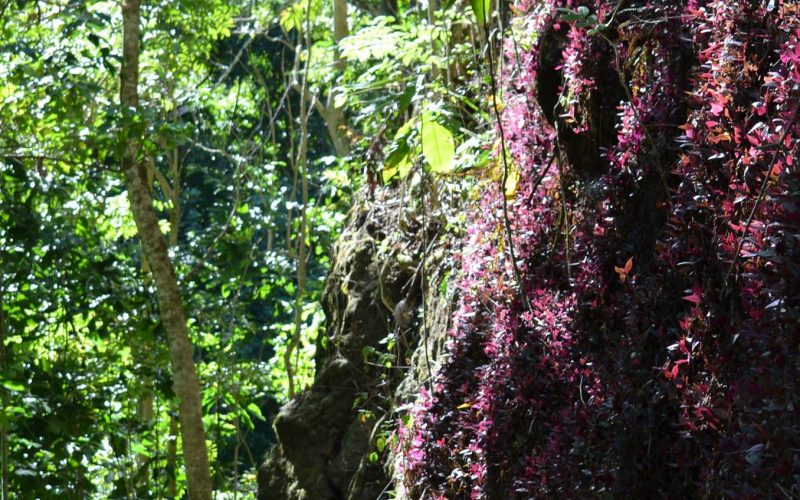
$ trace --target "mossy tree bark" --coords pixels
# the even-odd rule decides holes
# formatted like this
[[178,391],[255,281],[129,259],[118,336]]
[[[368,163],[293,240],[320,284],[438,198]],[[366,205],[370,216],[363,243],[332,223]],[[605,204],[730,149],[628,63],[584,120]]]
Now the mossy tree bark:
[[[132,213],[135,221],[143,250],[154,279],[161,318],[168,340],[175,392],[179,400],[179,409],[182,443],[185,464],[189,498],[193,500],[211,499],[212,486],[202,418],[200,387],[193,360],[193,351],[189,336],[181,294],[173,266],[168,254],[167,244],[160,230],[158,218],[152,204],[151,184],[148,180],[146,163],[139,158],[141,146],[138,129],[131,118],[128,122],[128,137],[123,154],[122,165]],[[120,103],[125,114],[131,117],[139,108],[138,81],[140,41],[140,0],[124,0],[122,4],[123,24],[123,59],[120,78]]]

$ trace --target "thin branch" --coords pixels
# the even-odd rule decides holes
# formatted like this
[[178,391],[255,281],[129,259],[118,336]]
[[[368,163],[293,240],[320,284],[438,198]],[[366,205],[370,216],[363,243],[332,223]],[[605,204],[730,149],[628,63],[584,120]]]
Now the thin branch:
[[[564,177],[562,165],[562,160],[557,163],[559,175],[559,184],[561,196],[562,219],[564,227],[564,241],[565,265],[567,276],[567,283],[571,283],[571,269],[570,246],[570,237],[571,229],[569,221],[568,212],[566,201],[566,189],[564,183]],[[561,156],[560,149],[559,150],[559,156]]]
[[235,56],[231,63],[227,68],[223,74],[218,78],[215,84],[215,87],[220,85],[224,81],[225,81],[235,67],[239,62],[244,53],[249,47],[255,39],[255,38],[252,34],[242,45],[242,46]]
[[[486,20],[484,18],[484,26],[487,42],[487,49],[492,97],[492,105],[499,132],[501,145],[501,157],[503,168],[502,180],[500,184],[500,194],[502,201],[502,206],[503,220],[508,243],[510,257],[515,278],[521,298],[528,312],[533,314],[533,310],[526,292],[525,291],[525,284],[523,280],[517,263],[513,237],[513,233],[508,212],[508,203],[505,191],[507,182],[509,175],[509,169],[507,155],[507,150],[504,127],[497,102],[498,97],[497,86],[494,71],[495,66],[494,62],[492,41],[488,31]],[[499,45],[502,46],[502,31],[500,35]]]
[[425,204],[425,194],[427,190],[427,175],[423,168],[422,199],[422,249],[423,253],[420,265],[421,272],[422,312],[421,339],[423,343],[425,361],[428,374],[427,379],[430,397],[432,397],[434,392],[433,381],[433,372],[431,368],[428,342],[429,338],[427,324],[427,303],[426,298],[427,294],[426,283],[426,264],[428,249],[425,241],[428,228],[426,215],[427,211]]
[[174,198],[174,193],[172,187],[166,178],[160,170],[155,166],[153,161],[148,161],[147,168],[151,170],[165,195],[171,202]]
[[[308,162],[307,158],[308,138],[308,122],[311,112],[304,97],[308,88],[310,64],[312,54],[311,23],[310,13],[312,0],[308,0],[306,6],[306,17],[305,44],[306,58],[302,72],[301,95],[299,106],[300,133],[295,172],[295,177],[300,176],[302,202],[300,208],[300,229],[297,241],[296,265],[297,271],[297,286],[295,298],[295,333],[289,337],[284,354],[284,362],[288,383],[288,399],[293,398],[295,394],[294,377],[295,375],[291,357],[296,350],[298,357],[303,324],[302,317],[303,300],[306,292],[306,236],[308,228]],[[296,78],[297,65],[292,77]]]
[[[553,112],[554,120],[553,125],[555,132],[555,150],[553,154],[553,159],[558,158],[559,186],[562,210],[559,216],[558,228],[564,227],[565,253],[565,265],[567,276],[567,281],[570,285],[571,277],[571,269],[569,245],[569,237],[570,229],[568,221],[568,212],[566,204],[566,190],[564,186],[563,170],[562,165],[566,156],[562,148],[560,140],[560,130],[558,118],[560,116],[558,111],[561,106],[564,99],[567,86],[566,81],[562,80],[562,84],[560,93],[553,108]],[[557,232],[554,239],[549,254],[548,263],[552,260],[559,237]]]

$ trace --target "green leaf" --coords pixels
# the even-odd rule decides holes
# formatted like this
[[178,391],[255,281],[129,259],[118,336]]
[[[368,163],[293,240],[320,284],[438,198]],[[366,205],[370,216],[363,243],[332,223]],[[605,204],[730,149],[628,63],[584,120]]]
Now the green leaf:
[[507,199],[513,199],[518,189],[520,180],[520,175],[519,171],[514,162],[509,159],[507,163],[508,170],[505,182],[504,189],[505,195]]
[[451,275],[450,271],[447,271],[442,278],[438,289],[439,293],[442,297],[446,296],[448,289]]
[[397,167],[410,153],[411,149],[406,140],[406,138],[402,138],[401,141],[394,143],[389,147],[387,156],[385,161],[384,168],[388,168]]
[[407,155],[397,166],[399,175],[401,179],[405,179],[410,172],[413,164]]
[[24,385],[14,382],[7,380],[2,381],[2,386],[6,389],[13,392],[21,392],[25,390],[25,389]]
[[491,0],[470,0],[470,5],[479,26],[484,26],[487,22],[490,16]]
[[412,118],[400,127],[397,132],[392,143],[387,150],[387,155],[382,172],[383,182],[388,182],[397,174],[402,180],[407,176],[410,171],[413,164],[410,157],[413,149],[410,143],[415,132],[414,127],[417,121],[416,118]]
[[285,9],[279,14],[279,23],[284,30],[284,31],[288,32],[293,29],[300,31],[302,27],[302,23],[305,15],[305,7],[304,2],[299,1]]
[[398,174],[398,168],[396,167],[392,167],[384,166],[382,173],[383,182],[386,183],[390,182],[393,177]]
[[560,14],[560,18],[564,21],[569,22],[584,20],[585,16],[578,12],[574,10],[566,8],[560,8],[556,9]]
[[411,103],[413,99],[416,94],[417,88],[415,83],[410,83],[406,88],[400,98],[399,103],[398,112],[401,114],[405,113]]
[[453,169],[455,153],[455,143],[452,133],[446,128],[437,122],[432,115],[426,113],[422,118],[422,127],[421,136],[423,153],[432,171],[439,173],[448,173]]
[[247,411],[259,420],[264,421],[266,421],[266,419],[263,415],[259,407],[254,403],[249,403],[247,407]]

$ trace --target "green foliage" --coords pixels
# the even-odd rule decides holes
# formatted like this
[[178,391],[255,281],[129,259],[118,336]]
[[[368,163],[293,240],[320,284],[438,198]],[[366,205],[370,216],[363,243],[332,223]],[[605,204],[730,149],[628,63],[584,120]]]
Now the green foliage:
[[397,175],[402,179],[406,178],[412,167],[412,153],[415,149],[418,135],[418,119],[414,117],[400,127],[396,133],[393,141],[387,149],[385,153],[386,158],[383,166],[382,173],[384,182],[387,182]]
[[[121,35],[119,4],[101,0],[10,3],[0,23],[0,236],[1,429],[9,436],[10,490],[47,498],[65,494],[77,497],[181,497],[186,486],[180,456],[171,457],[176,409],[165,339],[147,263],[142,261],[136,230],[118,169],[128,130],[142,138],[141,158],[150,165],[155,205],[183,291],[203,394],[204,418],[217,491],[246,495],[255,492],[254,471],[272,437],[269,421],[289,393],[285,354],[295,332],[294,315],[300,308],[299,348],[293,352],[294,383],[301,389],[313,382],[316,347],[328,348],[320,299],[330,254],[352,196],[365,182],[364,165],[383,182],[406,181],[419,165],[440,177],[457,175],[488,164],[489,125],[479,105],[483,91],[472,38],[476,24],[454,5],[437,12],[432,24],[419,6],[403,5],[397,16],[375,16],[351,4],[350,36],[334,44],[329,3],[304,0],[289,3],[212,0],[153,1],[144,3],[140,85],[141,110],[136,114],[118,107]],[[341,133],[352,150],[351,156],[334,157],[321,105],[342,109]],[[308,108],[308,201],[303,203],[299,163],[301,108]],[[297,277],[302,212],[311,230],[301,239],[307,251],[308,280],[298,303]],[[369,360],[390,367],[397,360],[383,352]],[[379,436],[376,453],[384,454],[387,438]],[[308,75],[305,95],[296,87]],[[461,84],[443,85],[445,74]]]
[[470,6],[472,10],[476,20],[477,24],[482,27],[486,25],[490,18],[491,0],[470,0]]
[[449,130],[437,122],[435,116],[430,113],[423,113],[421,123],[421,138],[422,150],[428,165],[433,172],[440,173],[448,173],[453,167],[453,162],[455,154],[455,147],[453,135]]

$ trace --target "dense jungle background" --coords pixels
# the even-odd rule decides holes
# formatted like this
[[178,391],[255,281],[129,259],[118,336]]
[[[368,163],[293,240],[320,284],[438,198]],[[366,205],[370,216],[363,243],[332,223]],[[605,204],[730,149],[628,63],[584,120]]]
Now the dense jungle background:
[[800,498],[800,4],[789,0],[266,0],[0,0],[0,499],[163,498],[293,500],[608,498]]

